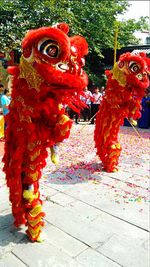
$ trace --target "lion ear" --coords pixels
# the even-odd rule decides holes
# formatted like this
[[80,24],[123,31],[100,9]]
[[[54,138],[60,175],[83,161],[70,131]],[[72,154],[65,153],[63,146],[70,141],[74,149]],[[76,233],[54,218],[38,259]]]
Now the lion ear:
[[29,58],[31,56],[32,52],[32,47],[28,48],[30,47],[26,48],[23,48],[23,52],[22,50],[23,55],[25,58]]
[[146,53],[144,52],[140,52],[139,55],[144,58],[146,57]]
[[56,28],[57,28],[64,32],[64,33],[68,34],[69,30],[69,25],[65,23],[58,23],[56,24],[51,27]]
[[23,54],[22,52],[24,58],[29,62],[32,62],[34,58],[34,49],[32,48],[24,48],[23,50]]
[[19,75],[19,67],[17,66],[9,66],[7,69],[8,74],[11,75]]

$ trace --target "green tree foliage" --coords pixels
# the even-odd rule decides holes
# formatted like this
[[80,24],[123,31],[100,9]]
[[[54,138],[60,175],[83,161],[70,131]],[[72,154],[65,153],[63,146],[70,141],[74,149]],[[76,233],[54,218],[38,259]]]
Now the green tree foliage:
[[[20,49],[21,41],[28,29],[37,28],[43,26],[50,26],[55,23],[64,21],[70,25],[70,35],[75,34],[79,34],[85,37],[89,45],[89,53],[101,58],[102,56],[101,52],[103,48],[114,48],[114,32],[117,19],[117,15],[122,14],[126,11],[129,5],[127,0],[54,0],[0,0],[0,51],[6,51],[13,49]],[[119,27],[118,47],[126,46],[130,44],[138,44],[139,40],[135,38],[133,34],[136,30],[147,29],[146,18],[141,18],[138,22],[131,20],[120,22]],[[90,61],[89,59],[87,62],[87,68],[91,73]],[[92,80],[95,76],[91,76]]]
[[144,17],[142,17],[138,20],[140,21],[135,21],[134,19],[130,19],[126,21],[125,20],[120,23],[119,24],[118,29],[119,27],[118,42],[118,46],[121,47],[127,46],[130,45],[138,45],[140,41],[140,40],[135,37],[134,34],[137,31],[148,30],[148,23],[146,22],[148,18]]

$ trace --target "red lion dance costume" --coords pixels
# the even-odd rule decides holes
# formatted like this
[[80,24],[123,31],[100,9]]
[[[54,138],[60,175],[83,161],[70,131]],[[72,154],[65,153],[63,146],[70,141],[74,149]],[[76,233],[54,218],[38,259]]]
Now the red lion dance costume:
[[145,94],[145,89],[149,86],[148,71],[148,58],[142,53],[139,55],[135,55],[130,53],[126,53],[121,55],[118,62],[116,63],[111,71],[107,71],[106,73],[108,77],[105,94],[99,108],[96,118],[96,123],[94,135],[95,145],[97,150],[97,154],[100,158],[103,164],[104,168],[107,172],[113,172],[117,171],[118,160],[121,152],[121,147],[118,141],[118,136],[119,128],[124,122],[124,118],[128,118],[132,120],[132,122],[140,117],[141,113],[140,114],[141,105],[140,105],[142,98]]
[[87,84],[88,80],[86,75],[82,68],[84,64],[84,57],[88,52],[88,47],[87,43],[83,37],[77,36],[69,38],[67,35],[69,28],[64,22],[52,27],[45,27],[29,31],[23,40],[22,45],[23,54],[18,67],[11,67],[7,70],[13,77],[13,82],[12,99],[10,107],[10,111],[6,119],[8,126],[6,132],[5,154],[3,159],[4,163],[4,170],[6,174],[6,178],[10,193],[10,200],[12,204],[12,212],[15,219],[14,223],[17,227],[22,224],[27,225],[27,234],[32,241],[41,241],[41,229],[44,223],[43,222],[44,213],[42,211],[42,202],[40,198],[39,183],[42,168],[46,165],[47,149],[57,143],[62,141],[69,136],[71,126],[72,122],[65,113],[63,106],[65,103],[72,108],[76,107],[81,108],[79,95]]

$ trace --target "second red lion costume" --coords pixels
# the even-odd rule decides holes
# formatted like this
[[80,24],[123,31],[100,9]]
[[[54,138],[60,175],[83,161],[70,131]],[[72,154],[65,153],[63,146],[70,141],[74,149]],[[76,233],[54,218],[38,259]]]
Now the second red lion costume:
[[40,198],[39,183],[42,168],[46,165],[47,149],[57,143],[62,141],[69,136],[72,121],[66,115],[63,107],[64,103],[73,108],[81,105],[79,95],[88,82],[87,77],[82,68],[84,64],[84,57],[88,52],[88,47],[87,43],[83,37],[77,36],[69,38],[67,34],[69,29],[68,24],[62,23],[52,27],[45,27],[29,31],[23,40],[22,47],[23,51],[19,66],[9,68],[8,72],[13,76],[12,99],[10,107],[10,111],[7,117],[7,123],[5,151],[4,158],[4,170],[6,174],[6,178],[10,193],[10,200],[12,204],[12,211],[15,221],[17,227],[22,224],[26,224],[27,228],[27,234],[32,241],[41,241],[41,229],[44,223],[43,222],[42,202]]
[[111,71],[107,71],[108,80],[106,86],[105,95],[100,105],[99,110],[96,117],[96,122],[94,135],[95,145],[97,150],[97,154],[100,158],[103,164],[104,168],[107,172],[114,172],[118,170],[118,161],[121,151],[121,146],[118,140],[118,135],[120,126],[124,124],[124,118],[128,118],[132,121],[138,119],[141,115],[140,111],[141,107],[141,102],[142,98],[145,94],[145,89],[149,86],[148,71],[149,64],[148,59],[143,53],[136,55],[130,53],[126,53],[121,55],[118,62],[116,63]]

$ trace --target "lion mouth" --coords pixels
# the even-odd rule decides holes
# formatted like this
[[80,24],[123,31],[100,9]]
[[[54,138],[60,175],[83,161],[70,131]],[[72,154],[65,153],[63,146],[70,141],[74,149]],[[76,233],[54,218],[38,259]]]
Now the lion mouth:
[[53,65],[53,66],[55,69],[65,73],[68,73],[78,75],[82,75],[83,71],[82,72],[82,68],[79,67],[77,63],[75,64],[74,64],[67,62],[60,62]]
[[55,65],[55,69],[57,70],[61,70],[59,71],[65,72],[69,71],[69,67],[68,63],[60,62],[56,64]]

